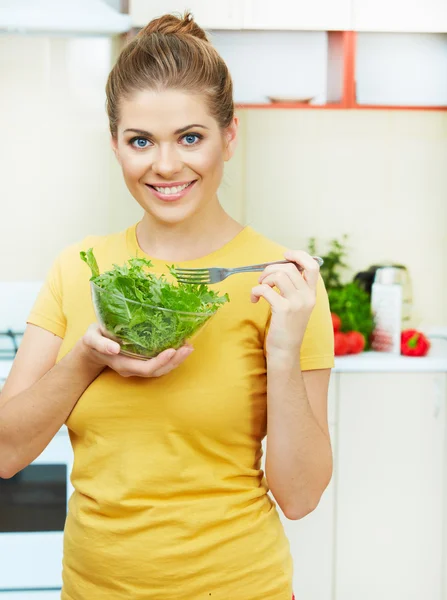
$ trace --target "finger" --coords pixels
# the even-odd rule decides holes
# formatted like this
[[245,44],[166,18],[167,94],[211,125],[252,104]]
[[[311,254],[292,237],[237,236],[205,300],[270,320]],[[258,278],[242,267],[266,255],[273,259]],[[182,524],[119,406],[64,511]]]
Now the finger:
[[303,289],[307,284],[304,279],[294,262],[291,262],[287,264],[273,265],[269,265],[260,276],[259,281],[261,283],[265,282],[266,277],[273,273],[282,271],[286,273],[289,277],[294,285],[296,289]]
[[169,363],[169,362],[174,356],[176,351],[173,349],[168,349],[151,359],[143,360],[122,355],[117,356],[109,359],[108,365],[122,376],[127,377],[135,376],[140,377],[151,377],[155,371]]
[[189,346],[185,346],[177,350],[173,358],[164,366],[156,370],[152,375],[154,377],[159,377],[167,374],[176,368],[188,358],[193,352],[193,348]]
[[93,350],[101,354],[116,355],[120,353],[120,345],[116,342],[104,336],[98,324],[91,324],[83,338],[84,343]]
[[[291,298],[298,293],[297,287],[295,286],[288,273],[284,271],[278,271],[269,274],[262,280],[262,285],[267,285],[270,287],[277,287],[283,297],[287,298]],[[304,286],[307,290],[307,285],[303,280],[300,286]]]
[[320,269],[316,260],[306,252],[300,251],[288,250],[284,255],[286,259],[292,261],[303,268],[303,278],[308,282],[309,286],[316,290],[318,282]]
[[170,363],[176,355],[177,350],[171,348],[162,352],[155,357],[143,362],[142,363],[141,371],[140,376],[144,376],[149,377],[153,376],[158,370],[164,367]]
[[251,301],[254,303],[258,302],[261,297],[262,297],[270,304],[272,308],[279,308],[284,299],[267,284],[264,283],[254,287],[251,291]]

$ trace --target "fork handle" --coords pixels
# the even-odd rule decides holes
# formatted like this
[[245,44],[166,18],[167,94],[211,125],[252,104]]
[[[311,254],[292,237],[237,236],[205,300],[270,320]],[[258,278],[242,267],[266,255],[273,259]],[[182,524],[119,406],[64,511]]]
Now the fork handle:
[[[287,260],[281,260],[277,261],[245,266],[231,269],[232,273],[251,272],[259,272],[264,270],[267,266],[277,264],[287,264],[291,262]],[[298,269],[298,270],[302,270],[302,267],[292,262]]]

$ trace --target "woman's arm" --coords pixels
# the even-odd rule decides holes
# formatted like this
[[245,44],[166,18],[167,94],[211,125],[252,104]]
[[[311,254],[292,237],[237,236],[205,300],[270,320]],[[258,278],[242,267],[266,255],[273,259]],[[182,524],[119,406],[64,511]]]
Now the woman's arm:
[[88,363],[84,360],[79,345],[56,365],[56,360],[62,339],[39,327],[28,325],[11,371],[0,396],[0,478],[10,478],[35,459],[45,448],[63,424],[83,392],[103,369],[97,365]]
[[145,361],[130,358],[119,354],[120,348],[118,344],[102,336],[98,326],[94,324],[69,353],[56,364],[62,339],[39,327],[28,325],[10,374],[0,396],[0,478],[9,478],[29,464],[42,452],[66,420],[86,388],[92,383],[105,367],[110,367],[123,376],[158,377],[166,374],[183,362],[192,350],[188,345],[178,350],[169,349],[152,359]]
[[[294,264],[269,266],[260,278],[260,284],[252,290],[252,300],[256,302],[262,295],[269,303],[272,311],[270,325],[266,341],[267,371],[267,434],[266,475],[270,489],[285,515],[291,519],[299,519],[315,509],[332,476],[332,453],[327,421],[327,398],[330,369],[302,372],[300,366],[300,353],[306,327],[315,304],[319,273],[318,265],[306,252],[289,253],[286,257],[304,267],[302,275]],[[276,287],[280,293],[275,292],[271,287]]]
[[268,389],[266,476],[272,493],[287,518],[292,519],[300,519],[316,508],[323,492],[330,481],[332,473],[332,454],[327,422],[327,393],[330,373],[330,369],[301,372],[299,362],[294,364],[270,365],[267,371]]

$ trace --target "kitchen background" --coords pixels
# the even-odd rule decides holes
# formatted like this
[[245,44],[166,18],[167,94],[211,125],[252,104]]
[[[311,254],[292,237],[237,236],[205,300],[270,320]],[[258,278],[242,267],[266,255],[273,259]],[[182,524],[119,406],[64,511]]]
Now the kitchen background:
[[[86,236],[121,230],[140,218],[140,209],[127,191],[111,149],[104,107],[105,79],[122,44],[150,19],[165,12],[191,9],[227,61],[234,78],[240,128],[239,148],[226,170],[220,196],[232,216],[293,249],[306,247],[312,236],[323,255],[330,241],[348,234],[347,279],[373,265],[389,261],[405,265],[412,280],[412,326],[447,335],[447,4],[446,0],[282,0],[153,0],[114,1],[88,0],[2,0],[0,8],[0,331],[23,329],[26,311],[54,258],[63,247]],[[334,478],[318,509],[302,522],[286,524],[295,560],[296,600],[447,600],[446,451],[447,349],[442,339],[433,338],[431,355],[421,360],[373,353],[338,359],[331,381],[329,413],[335,458]],[[0,600],[48,600],[58,597],[60,537],[35,505],[42,527],[15,527],[5,485],[0,489]],[[66,471],[49,470],[64,504],[70,489],[66,480],[70,461],[64,448],[39,457],[39,465],[66,465]],[[267,97],[280,97],[284,102],[273,102]],[[37,469],[33,485],[40,485]]]

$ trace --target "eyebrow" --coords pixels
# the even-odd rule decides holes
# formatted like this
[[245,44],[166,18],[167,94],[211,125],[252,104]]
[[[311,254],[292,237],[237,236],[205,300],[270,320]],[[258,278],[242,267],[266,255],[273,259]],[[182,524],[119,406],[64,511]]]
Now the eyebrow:
[[[198,128],[207,129],[208,131],[209,128],[203,125],[199,124],[190,124],[175,131],[174,134],[177,135],[181,134],[193,128]],[[136,133],[137,135],[141,135],[149,137],[155,137],[151,133],[145,130],[131,128],[125,130],[124,133],[129,132]]]

